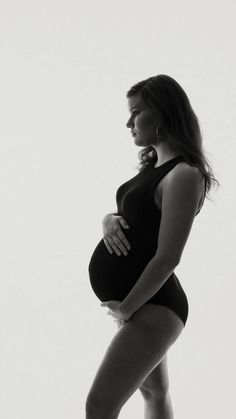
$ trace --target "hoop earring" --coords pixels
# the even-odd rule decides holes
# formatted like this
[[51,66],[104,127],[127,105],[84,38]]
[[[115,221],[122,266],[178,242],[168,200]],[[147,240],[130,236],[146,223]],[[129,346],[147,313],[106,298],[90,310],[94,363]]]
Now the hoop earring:
[[156,130],[156,135],[158,139],[160,139],[159,134],[159,125]]

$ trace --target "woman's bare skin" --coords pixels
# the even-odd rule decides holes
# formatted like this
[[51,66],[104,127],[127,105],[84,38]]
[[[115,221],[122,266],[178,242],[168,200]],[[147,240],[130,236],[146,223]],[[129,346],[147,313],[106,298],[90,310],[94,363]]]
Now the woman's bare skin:
[[159,305],[150,304],[146,304],[134,313],[130,320],[122,325],[112,340],[104,356],[91,387],[87,398],[86,407],[86,419],[116,419],[122,407],[135,391],[139,389],[144,397],[145,405],[146,418],[155,418],[154,414],[161,411],[165,414],[165,418],[171,419],[171,405],[168,393],[168,377],[166,365],[166,355],[168,350],[182,332],[184,325],[180,318],[171,310],[167,307]]

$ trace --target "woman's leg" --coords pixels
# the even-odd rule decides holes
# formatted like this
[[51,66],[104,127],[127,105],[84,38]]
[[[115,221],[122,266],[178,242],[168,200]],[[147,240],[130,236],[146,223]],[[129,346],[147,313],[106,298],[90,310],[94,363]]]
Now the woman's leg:
[[134,314],[130,320],[120,327],[110,344],[99,367],[86,401],[86,419],[116,419],[122,407],[131,396],[142,384],[151,372],[161,361],[170,347],[175,341],[181,333],[183,329],[183,324],[180,318],[172,311],[166,307],[152,304],[145,304]]
[[173,412],[170,395],[169,388],[169,382],[167,362],[167,353],[162,360],[158,365],[149,375],[141,385],[139,389],[144,399],[145,404],[144,409],[145,414],[144,417],[146,419],[155,419],[159,418],[164,419],[173,419]]

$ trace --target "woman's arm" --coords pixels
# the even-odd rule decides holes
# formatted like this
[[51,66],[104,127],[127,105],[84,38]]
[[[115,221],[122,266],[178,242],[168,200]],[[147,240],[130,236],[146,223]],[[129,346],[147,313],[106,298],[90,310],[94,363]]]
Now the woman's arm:
[[181,163],[166,175],[162,191],[162,214],[158,237],[158,243],[156,253],[144,270],[136,283],[129,293],[119,306],[120,312],[130,316],[151,298],[161,287],[173,272],[175,268],[179,263],[195,217],[202,191],[201,181],[201,173],[196,169],[185,163]]

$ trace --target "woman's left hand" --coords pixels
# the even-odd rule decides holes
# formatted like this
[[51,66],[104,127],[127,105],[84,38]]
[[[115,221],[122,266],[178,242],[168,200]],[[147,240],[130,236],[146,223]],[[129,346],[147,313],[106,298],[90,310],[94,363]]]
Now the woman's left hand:
[[109,314],[113,316],[117,321],[118,323],[122,323],[122,324],[128,321],[131,317],[131,315],[124,314],[119,308],[121,301],[113,300],[109,300],[111,301],[102,302],[100,306],[107,307],[111,310],[106,314]]

